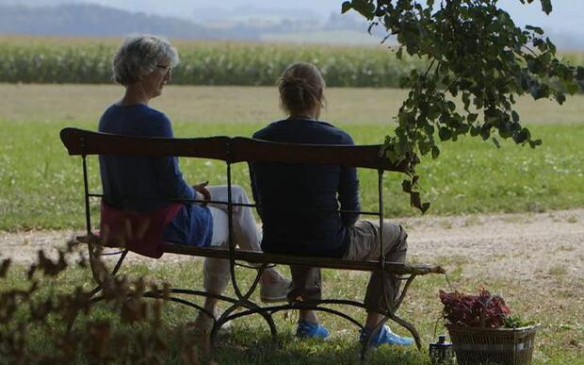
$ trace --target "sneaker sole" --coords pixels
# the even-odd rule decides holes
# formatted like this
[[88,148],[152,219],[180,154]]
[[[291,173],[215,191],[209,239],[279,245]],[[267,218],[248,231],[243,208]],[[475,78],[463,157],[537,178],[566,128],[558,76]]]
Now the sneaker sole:
[[270,303],[285,302],[287,301],[287,297],[260,297],[261,302],[266,303]]

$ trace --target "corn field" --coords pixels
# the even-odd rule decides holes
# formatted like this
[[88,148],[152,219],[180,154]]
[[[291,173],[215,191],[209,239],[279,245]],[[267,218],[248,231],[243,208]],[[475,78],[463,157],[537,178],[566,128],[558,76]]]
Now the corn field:
[[[398,60],[393,49],[383,46],[374,47],[368,46],[358,47],[226,42],[180,41],[174,43],[178,48],[181,62],[173,71],[173,83],[187,85],[220,85],[273,86],[286,66],[292,63],[301,61],[315,63],[322,72],[329,87],[399,87],[400,78],[415,69],[422,69],[427,63],[423,60],[404,56],[404,60]],[[68,83],[103,84],[111,83],[111,58],[121,39],[105,38],[66,38],[18,37],[0,37],[0,83]],[[560,55],[573,65],[584,65],[584,54],[572,52]]]
[[[182,62],[173,71],[173,83],[191,85],[273,85],[286,66],[294,62],[302,61],[314,63],[320,68],[329,86],[344,87],[397,87],[401,76],[407,74],[413,69],[423,67],[425,62],[418,59],[398,60],[392,50],[385,47],[349,47],[281,45],[258,43],[206,42],[184,42],[175,42]],[[15,37],[11,38],[0,38],[0,82],[13,83],[76,83],[97,84],[111,83],[111,58],[120,40],[106,39],[31,38]]]

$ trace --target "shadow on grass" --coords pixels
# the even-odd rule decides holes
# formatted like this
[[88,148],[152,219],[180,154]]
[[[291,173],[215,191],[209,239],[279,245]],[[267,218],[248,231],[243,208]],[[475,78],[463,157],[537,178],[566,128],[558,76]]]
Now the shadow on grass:
[[[220,364],[318,364],[326,365],[337,364],[360,364],[361,347],[353,335],[346,335],[339,337],[333,335],[333,339],[325,341],[317,340],[298,340],[291,332],[280,333],[276,344],[267,331],[256,331],[250,328],[232,331],[217,338],[215,346],[212,351],[213,359]],[[366,364],[430,364],[426,352],[420,352],[414,347],[403,348],[397,347],[384,346],[367,352]]]

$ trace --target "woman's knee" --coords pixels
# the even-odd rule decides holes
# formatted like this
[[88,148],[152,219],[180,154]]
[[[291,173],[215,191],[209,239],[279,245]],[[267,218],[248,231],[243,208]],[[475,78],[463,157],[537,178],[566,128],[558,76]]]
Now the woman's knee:
[[407,250],[408,246],[407,241],[408,235],[406,230],[403,226],[399,225],[400,231],[399,237],[399,241],[400,247],[401,245],[404,250]]
[[383,228],[384,230],[383,234],[384,238],[384,242],[388,242],[392,247],[389,249],[392,251],[407,251],[408,246],[407,241],[407,237],[408,237],[406,229],[402,226],[398,224],[392,222],[386,221]]
[[247,201],[248,199],[246,192],[241,186],[237,185],[232,185],[232,195],[235,201]]

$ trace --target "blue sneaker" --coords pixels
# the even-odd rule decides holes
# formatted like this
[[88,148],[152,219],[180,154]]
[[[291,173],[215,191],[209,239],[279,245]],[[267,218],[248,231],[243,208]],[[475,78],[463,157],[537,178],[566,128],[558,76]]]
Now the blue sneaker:
[[314,323],[303,320],[299,320],[297,329],[296,336],[300,338],[311,338],[324,339],[329,336],[329,331],[325,327],[318,323]]
[[[384,344],[402,346],[408,346],[414,344],[414,339],[409,337],[403,337],[393,333],[390,328],[386,325],[384,325],[377,334],[373,335],[371,340],[370,345],[374,347],[378,347]],[[371,330],[367,328],[362,328],[360,336],[360,342],[363,344],[365,341]]]

